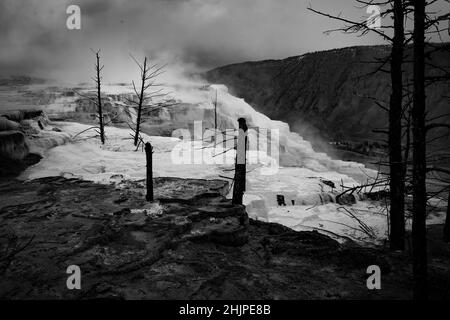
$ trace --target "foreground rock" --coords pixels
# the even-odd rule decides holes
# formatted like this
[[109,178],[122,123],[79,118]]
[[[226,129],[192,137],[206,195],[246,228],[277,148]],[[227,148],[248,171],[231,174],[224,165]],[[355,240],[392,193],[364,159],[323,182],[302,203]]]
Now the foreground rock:
[[[80,180],[58,177],[40,179],[27,182],[12,181],[0,183],[0,299],[73,299],[106,298],[129,299],[313,299],[368,298],[410,298],[411,275],[408,254],[388,254],[380,249],[361,248],[353,244],[341,245],[329,238],[316,232],[296,232],[280,225],[248,220],[244,207],[232,205],[223,195],[228,191],[228,183],[220,180],[203,180],[168,178],[155,179],[155,196],[159,201],[148,204],[144,199],[144,181],[133,182],[121,181],[114,185],[100,185]],[[432,262],[430,277],[433,282],[433,296],[440,298],[449,298],[448,288],[450,275],[444,266],[450,261],[449,250],[440,253],[440,262]],[[382,291],[369,291],[366,286],[367,267],[374,264],[382,269]],[[81,290],[67,290],[68,265],[79,265],[82,275]]]
[[18,131],[0,131],[0,157],[19,161],[24,159],[29,153],[29,148],[25,140],[25,136],[22,132]]

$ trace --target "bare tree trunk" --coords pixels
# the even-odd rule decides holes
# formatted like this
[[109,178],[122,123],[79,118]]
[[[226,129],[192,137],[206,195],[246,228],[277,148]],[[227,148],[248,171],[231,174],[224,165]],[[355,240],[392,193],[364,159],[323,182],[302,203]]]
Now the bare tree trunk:
[[139,97],[139,102],[138,106],[137,119],[135,135],[134,140],[134,145],[136,146],[138,145],[140,129],[141,116],[142,112],[142,107],[144,99],[145,83],[147,75],[146,72],[147,72],[147,68],[146,63],[147,63],[147,59],[145,56],[144,63],[142,74],[142,82],[141,89]]
[[103,67],[100,67],[100,61],[99,52],[96,52],[96,67],[97,79],[96,77],[97,89],[98,109],[99,124],[100,130],[100,135],[101,143],[104,144],[105,142],[104,126],[103,121],[102,103],[101,98],[101,81],[100,72]]
[[214,111],[214,130],[215,128],[214,135],[214,143],[218,142],[217,141],[217,89],[215,90],[215,94]]
[[239,126],[239,132],[237,145],[236,152],[236,157],[235,172],[233,193],[232,204],[242,204],[243,194],[245,190],[246,180],[246,160],[247,138],[247,132],[248,128],[246,124],[246,120],[243,118],[238,118]]
[[446,215],[446,219],[444,227],[444,241],[446,242],[450,242],[450,192],[449,190],[448,200],[447,211]]
[[153,184],[152,160],[153,149],[151,144],[148,141],[145,145],[146,158],[147,168],[146,182],[147,188],[146,200],[152,202],[150,201],[154,201]]
[[426,204],[427,200],[426,189],[426,140],[425,117],[425,56],[424,52],[425,24],[425,0],[414,0],[414,7],[414,92],[412,113],[413,135],[413,212],[412,235],[413,257],[414,299],[419,300],[426,300],[428,295],[427,288],[427,255],[426,222]]
[[392,90],[390,98],[389,117],[389,153],[390,175],[390,223],[391,227],[390,236],[390,248],[393,250],[404,250],[405,234],[404,205],[405,184],[404,171],[404,164],[402,160],[402,108],[403,86],[402,70],[403,56],[404,29],[403,24],[404,19],[403,12],[402,0],[394,0],[394,29],[395,31],[391,55],[391,78]]

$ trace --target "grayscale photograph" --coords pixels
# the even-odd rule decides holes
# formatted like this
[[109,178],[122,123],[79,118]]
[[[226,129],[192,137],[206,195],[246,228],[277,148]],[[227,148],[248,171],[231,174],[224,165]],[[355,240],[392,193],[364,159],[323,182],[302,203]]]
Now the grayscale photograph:
[[450,300],[450,0],[4,0],[0,2],[0,300],[138,300],[179,301],[164,307],[177,317],[236,319],[240,317],[279,318],[284,301],[317,300]]

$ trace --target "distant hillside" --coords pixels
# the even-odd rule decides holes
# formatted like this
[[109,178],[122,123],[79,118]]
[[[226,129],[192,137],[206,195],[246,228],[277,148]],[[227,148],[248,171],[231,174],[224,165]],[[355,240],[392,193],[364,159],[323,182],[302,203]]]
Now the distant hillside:
[[[269,60],[254,62],[247,62],[225,66],[207,72],[204,78],[213,83],[221,83],[227,85],[233,94],[243,98],[257,109],[272,118],[288,122],[293,130],[311,139],[318,135],[328,140],[343,140],[352,141],[375,140],[380,138],[379,134],[375,134],[372,129],[387,127],[387,115],[369,96],[388,102],[390,93],[390,77],[388,73],[378,72],[369,76],[364,76],[376,70],[379,65],[375,59],[386,57],[390,51],[389,46],[365,46],[363,47],[352,47],[327,51],[310,53],[281,60]],[[427,90],[427,100],[430,116],[444,114],[450,111],[448,100],[442,97],[450,95],[449,82],[431,85]],[[441,50],[431,55],[431,62],[441,67],[450,67],[450,43],[440,45]],[[405,66],[405,77],[411,77],[411,66]],[[450,117],[446,117],[442,121],[450,121]],[[432,75],[436,71],[427,70]],[[410,52],[407,59],[412,60]],[[383,68],[390,68],[389,64]]]

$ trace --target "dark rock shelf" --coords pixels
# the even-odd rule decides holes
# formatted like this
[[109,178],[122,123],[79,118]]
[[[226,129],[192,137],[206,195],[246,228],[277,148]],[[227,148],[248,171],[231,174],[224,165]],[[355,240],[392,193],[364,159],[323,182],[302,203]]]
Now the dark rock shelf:
[[[229,187],[227,181],[168,178],[158,178],[154,180],[156,203],[145,202],[143,181],[132,182],[124,181],[115,185],[102,185],[80,180],[54,177],[23,182],[14,180],[0,182],[0,299],[83,299],[100,298],[133,299],[356,299],[404,298],[410,296],[411,273],[408,254],[392,254],[380,248],[363,248],[351,243],[343,245],[318,232],[297,232],[277,224],[249,220],[243,206],[235,206],[224,197]],[[434,297],[449,298],[449,270],[442,267],[450,261],[449,250],[440,246],[440,259],[432,262],[430,274]],[[382,271],[383,290],[371,291],[366,288],[367,267],[373,264],[379,265]],[[68,290],[66,269],[71,264],[81,268],[81,290]]]

